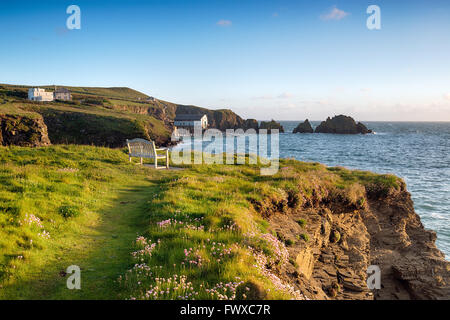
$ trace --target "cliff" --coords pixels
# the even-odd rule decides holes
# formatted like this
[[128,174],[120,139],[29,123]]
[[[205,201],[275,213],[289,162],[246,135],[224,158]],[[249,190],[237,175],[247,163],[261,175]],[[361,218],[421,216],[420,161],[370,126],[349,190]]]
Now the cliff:
[[[336,189],[317,184],[309,193],[311,197],[299,188],[284,199],[271,199],[255,205],[256,210],[264,215],[280,240],[286,243],[292,263],[286,266],[281,271],[285,280],[293,283],[304,296],[310,299],[395,299],[448,299],[450,295],[450,264],[435,246],[436,236],[435,232],[424,229],[419,216],[415,213],[412,200],[403,181],[399,180],[389,187],[380,183],[356,184],[344,189]],[[370,291],[366,286],[367,270],[370,265],[378,265],[381,271],[381,290]],[[337,168],[330,168],[341,174],[345,172]],[[301,204],[296,207],[294,203],[293,199]],[[286,204],[280,207],[280,200]]]
[[6,146],[13,145],[37,147],[50,145],[50,142],[47,131],[47,127],[44,122],[42,117],[38,114],[24,113],[20,114],[14,113],[4,113],[0,108],[0,145]]
[[[23,112],[30,112],[41,115],[48,129],[50,140],[54,143],[92,144],[100,146],[120,147],[124,145],[125,139],[136,138],[152,139],[159,145],[166,146],[171,144],[171,134],[173,130],[173,121],[177,113],[202,113],[207,115],[210,128],[216,128],[223,131],[227,129],[258,129],[258,122],[253,119],[245,120],[229,109],[212,110],[195,106],[177,104],[153,98],[130,88],[115,87],[111,88],[89,87],[64,87],[71,91],[73,100],[42,103],[27,101],[27,86],[7,85],[3,83],[0,87],[0,102],[1,108],[7,107],[9,112],[15,113],[19,110]],[[53,91],[54,86],[40,86],[48,91]],[[16,138],[13,143],[20,143]]]
[[175,118],[175,114],[179,113],[182,114],[197,114],[199,113],[206,114],[208,118],[208,124],[209,128],[214,128],[223,131],[227,129],[242,129],[246,130],[250,128],[258,129],[258,122],[254,119],[249,119],[245,120],[231,110],[227,109],[211,110],[194,106],[182,105],[176,105],[173,115],[171,117]]

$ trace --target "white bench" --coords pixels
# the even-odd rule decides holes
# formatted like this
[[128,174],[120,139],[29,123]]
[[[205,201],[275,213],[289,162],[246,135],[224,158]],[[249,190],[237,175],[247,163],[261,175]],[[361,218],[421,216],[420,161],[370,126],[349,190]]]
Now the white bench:
[[[129,151],[129,159],[131,163],[133,157],[140,157],[140,164],[143,164],[143,158],[154,158],[154,166],[157,170],[158,166],[158,159],[166,159],[166,168],[169,169],[169,152],[168,148],[161,148],[157,149],[155,145],[154,141],[149,141],[142,139],[137,138],[130,140],[126,140]],[[166,153],[163,155],[157,154],[159,151],[163,151]]]

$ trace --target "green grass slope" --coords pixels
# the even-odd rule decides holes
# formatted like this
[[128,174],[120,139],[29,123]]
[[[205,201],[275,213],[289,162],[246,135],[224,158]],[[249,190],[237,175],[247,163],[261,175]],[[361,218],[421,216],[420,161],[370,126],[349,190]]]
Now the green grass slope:
[[[145,120],[150,117],[158,122],[165,127],[164,134],[160,129],[161,126],[154,127],[155,121],[149,125],[148,131],[154,133],[153,136],[159,136],[161,141],[166,141],[168,136],[171,132],[171,124],[177,114],[190,113],[201,113],[207,115],[210,127],[224,130],[228,129],[241,128],[247,129],[247,125],[244,119],[239,116],[229,109],[212,110],[192,105],[183,105],[157,99],[149,100],[149,96],[132,89],[123,87],[102,88],[96,87],[75,87],[63,86],[72,92],[73,102],[57,102],[41,104],[50,107],[57,106],[60,108],[70,106],[77,106],[84,110],[87,108],[98,111],[110,111],[112,115],[123,114],[133,114]],[[26,104],[28,86],[0,84],[0,104],[13,103],[21,102]],[[54,86],[45,86],[39,86],[49,91],[54,91]]]
[[[170,141],[171,127],[164,121],[147,112],[147,107],[136,99],[145,99],[147,96],[129,88],[83,88],[67,87],[73,91],[73,101],[67,102],[58,101],[42,103],[27,101],[27,86],[0,85],[0,114],[19,114],[29,116],[41,114],[47,127],[50,140],[53,144],[69,143],[80,144],[92,144],[100,146],[120,147],[124,145],[126,139],[141,138],[155,140],[158,145],[167,145]],[[139,112],[127,107],[131,105],[137,105],[144,108]],[[119,108],[124,104],[126,108]],[[52,90],[52,86],[46,89]]]
[[[157,170],[129,163],[124,150],[87,146],[66,145],[41,148],[0,147],[0,299],[30,298],[35,299],[279,299],[303,298],[278,272],[291,263],[284,243],[280,241],[265,219],[265,210],[286,210],[313,201],[322,194],[337,193],[341,199],[359,206],[364,196],[362,189],[374,186],[387,190],[398,186],[399,180],[392,176],[327,167],[316,163],[304,163],[292,160],[282,160],[280,170],[275,176],[261,176],[258,165],[213,165],[185,166],[184,170]],[[82,290],[68,290],[66,286],[66,267],[75,264],[82,268]]]

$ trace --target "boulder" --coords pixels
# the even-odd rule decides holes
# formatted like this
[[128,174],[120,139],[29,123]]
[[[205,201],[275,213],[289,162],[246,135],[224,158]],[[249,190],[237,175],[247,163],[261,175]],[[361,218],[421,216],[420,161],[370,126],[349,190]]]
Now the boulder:
[[369,130],[365,125],[359,122],[357,124],[354,119],[351,117],[343,115],[339,115],[332,118],[328,117],[327,120],[322,122],[315,130],[316,133],[321,133],[344,134],[363,134],[372,133],[372,130]]
[[308,119],[307,118],[304,122],[299,124],[293,131],[293,133],[313,133],[314,131]]

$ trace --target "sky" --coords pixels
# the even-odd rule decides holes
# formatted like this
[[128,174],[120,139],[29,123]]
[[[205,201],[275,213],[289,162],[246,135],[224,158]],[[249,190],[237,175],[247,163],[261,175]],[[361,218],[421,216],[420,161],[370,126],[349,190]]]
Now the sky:
[[[361,121],[450,121],[450,1],[444,0],[299,1],[223,0],[95,1],[45,1],[0,1],[0,83],[34,85],[54,84],[71,86],[130,87],[160,99],[181,104],[191,104],[213,109],[229,108],[245,118],[288,120],[321,120],[336,114],[347,114]],[[378,5],[381,13],[381,30],[368,30],[366,21],[370,15],[366,12],[368,5]],[[69,16],[66,12],[68,5],[78,5],[81,12],[81,29],[68,30],[66,23]]]

